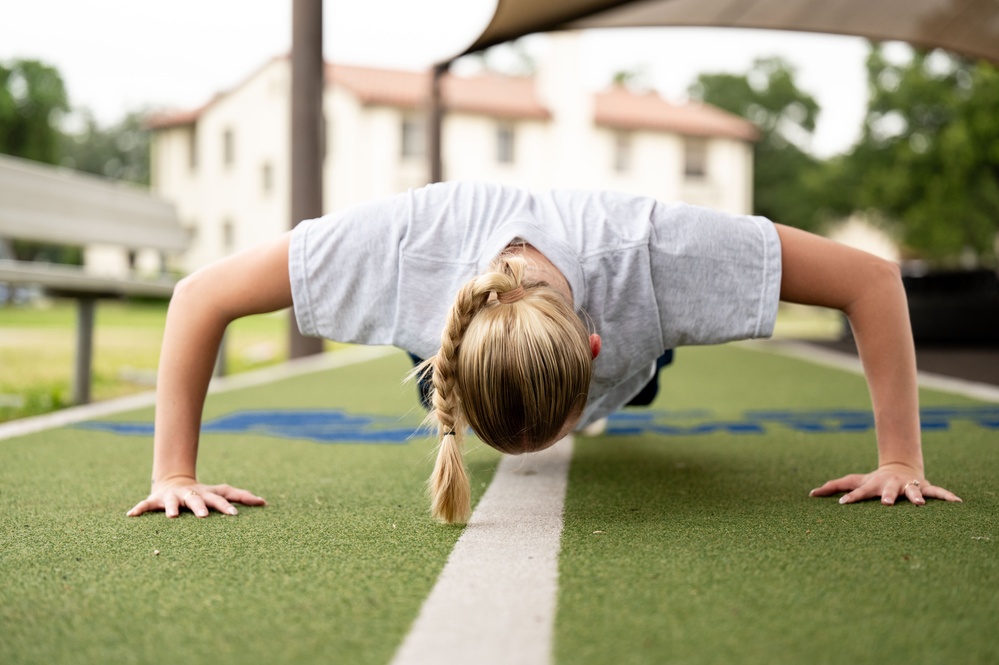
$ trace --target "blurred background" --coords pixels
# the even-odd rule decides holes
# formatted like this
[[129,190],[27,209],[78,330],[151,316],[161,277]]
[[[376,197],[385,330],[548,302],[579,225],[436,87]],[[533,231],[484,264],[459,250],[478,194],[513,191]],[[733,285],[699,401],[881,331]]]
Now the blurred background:
[[[632,27],[533,35],[457,59],[442,80],[442,178],[486,179],[528,187],[603,187],[756,215],[824,234],[902,264],[920,348],[960,350],[985,381],[999,371],[966,352],[976,348],[994,363],[999,339],[999,113],[999,74],[993,64],[939,50],[921,51],[899,42],[877,43],[855,37],[754,30]],[[134,286],[140,279],[168,283],[202,265],[281,233],[291,226],[291,73],[292,3],[160,2],[39,0],[5,5],[0,26],[0,156],[0,211],[47,201],[53,218],[70,219],[83,203],[99,196],[119,215],[141,209],[159,221],[120,235],[80,221],[62,235],[15,217],[0,227],[0,260],[77,267],[78,277],[0,279],[0,421],[52,410],[80,400],[69,381],[81,343],[79,298],[67,298],[84,277],[109,285],[93,315],[92,398],[100,400],[152,387],[167,299]],[[322,197],[324,213],[429,182],[427,101],[433,65],[464,52],[486,28],[496,8],[495,0],[323,2]],[[240,320],[230,331],[219,371],[238,372],[287,359],[287,314]],[[776,336],[817,341],[849,351],[848,333],[839,317],[820,310],[783,307]],[[77,193],[61,207],[25,185],[51,176]]]

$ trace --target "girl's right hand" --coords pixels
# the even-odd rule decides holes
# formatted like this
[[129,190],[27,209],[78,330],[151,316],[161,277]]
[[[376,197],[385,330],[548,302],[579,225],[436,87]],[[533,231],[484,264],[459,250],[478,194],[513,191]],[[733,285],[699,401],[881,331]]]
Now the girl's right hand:
[[148,497],[134,506],[126,515],[132,517],[141,515],[147,512],[163,510],[169,518],[179,517],[180,507],[185,507],[199,517],[203,518],[209,516],[209,509],[213,509],[223,514],[238,515],[238,510],[229,502],[236,502],[244,505],[261,506],[267,505],[265,500],[246,490],[232,487],[226,484],[216,485],[203,485],[193,478],[173,478],[155,483]]

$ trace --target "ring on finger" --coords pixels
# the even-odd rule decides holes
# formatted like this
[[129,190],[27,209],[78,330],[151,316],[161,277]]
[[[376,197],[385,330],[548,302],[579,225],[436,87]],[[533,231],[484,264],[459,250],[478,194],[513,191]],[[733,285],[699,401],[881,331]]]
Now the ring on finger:
[[189,492],[184,495],[184,499],[186,499],[191,496],[197,496],[200,494],[195,490],[190,490]]
[[902,488],[902,492],[905,492],[906,490],[909,486],[913,486],[919,489],[920,483],[919,479],[915,479],[905,484]]

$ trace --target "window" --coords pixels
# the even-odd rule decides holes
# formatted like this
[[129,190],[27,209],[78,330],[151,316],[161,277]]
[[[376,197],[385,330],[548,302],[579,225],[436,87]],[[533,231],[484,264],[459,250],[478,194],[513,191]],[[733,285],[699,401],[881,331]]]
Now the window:
[[261,171],[261,186],[263,193],[267,194],[271,192],[273,188],[273,170],[272,166],[269,162],[265,162],[262,166]]
[[692,179],[704,178],[707,174],[707,163],[708,159],[707,146],[707,139],[696,137],[684,137],[684,174],[687,178]]
[[626,173],[631,169],[632,151],[632,133],[624,131],[619,131],[615,133],[614,142],[614,160],[613,167],[615,172],[622,173]]
[[234,133],[232,129],[226,129],[223,134],[223,162],[225,166],[230,166],[235,162],[234,147]]
[[425,121],[421,116],[416,115],[407,115],[403,117],[401,129],[401,157],[406,158],[415,158],[424,157],[426,150]]
[[497,125],[496,139],[497,137],[497,162],[504,164],[512,164],[515,159],[515,128],[512,122],[502,122]]

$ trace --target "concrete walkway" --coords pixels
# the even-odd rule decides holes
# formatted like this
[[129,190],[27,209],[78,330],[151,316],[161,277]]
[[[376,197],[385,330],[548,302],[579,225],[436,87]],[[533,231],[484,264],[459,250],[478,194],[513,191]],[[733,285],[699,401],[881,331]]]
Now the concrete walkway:
[[[937,346],[924,346],[916,347],[917,365],[919,371],[979,383],[984,383],[999,386],[999,347]],[[856,356],[857,350],[853,340],[845,341],[811,343],[811,345],[840,353]]]

